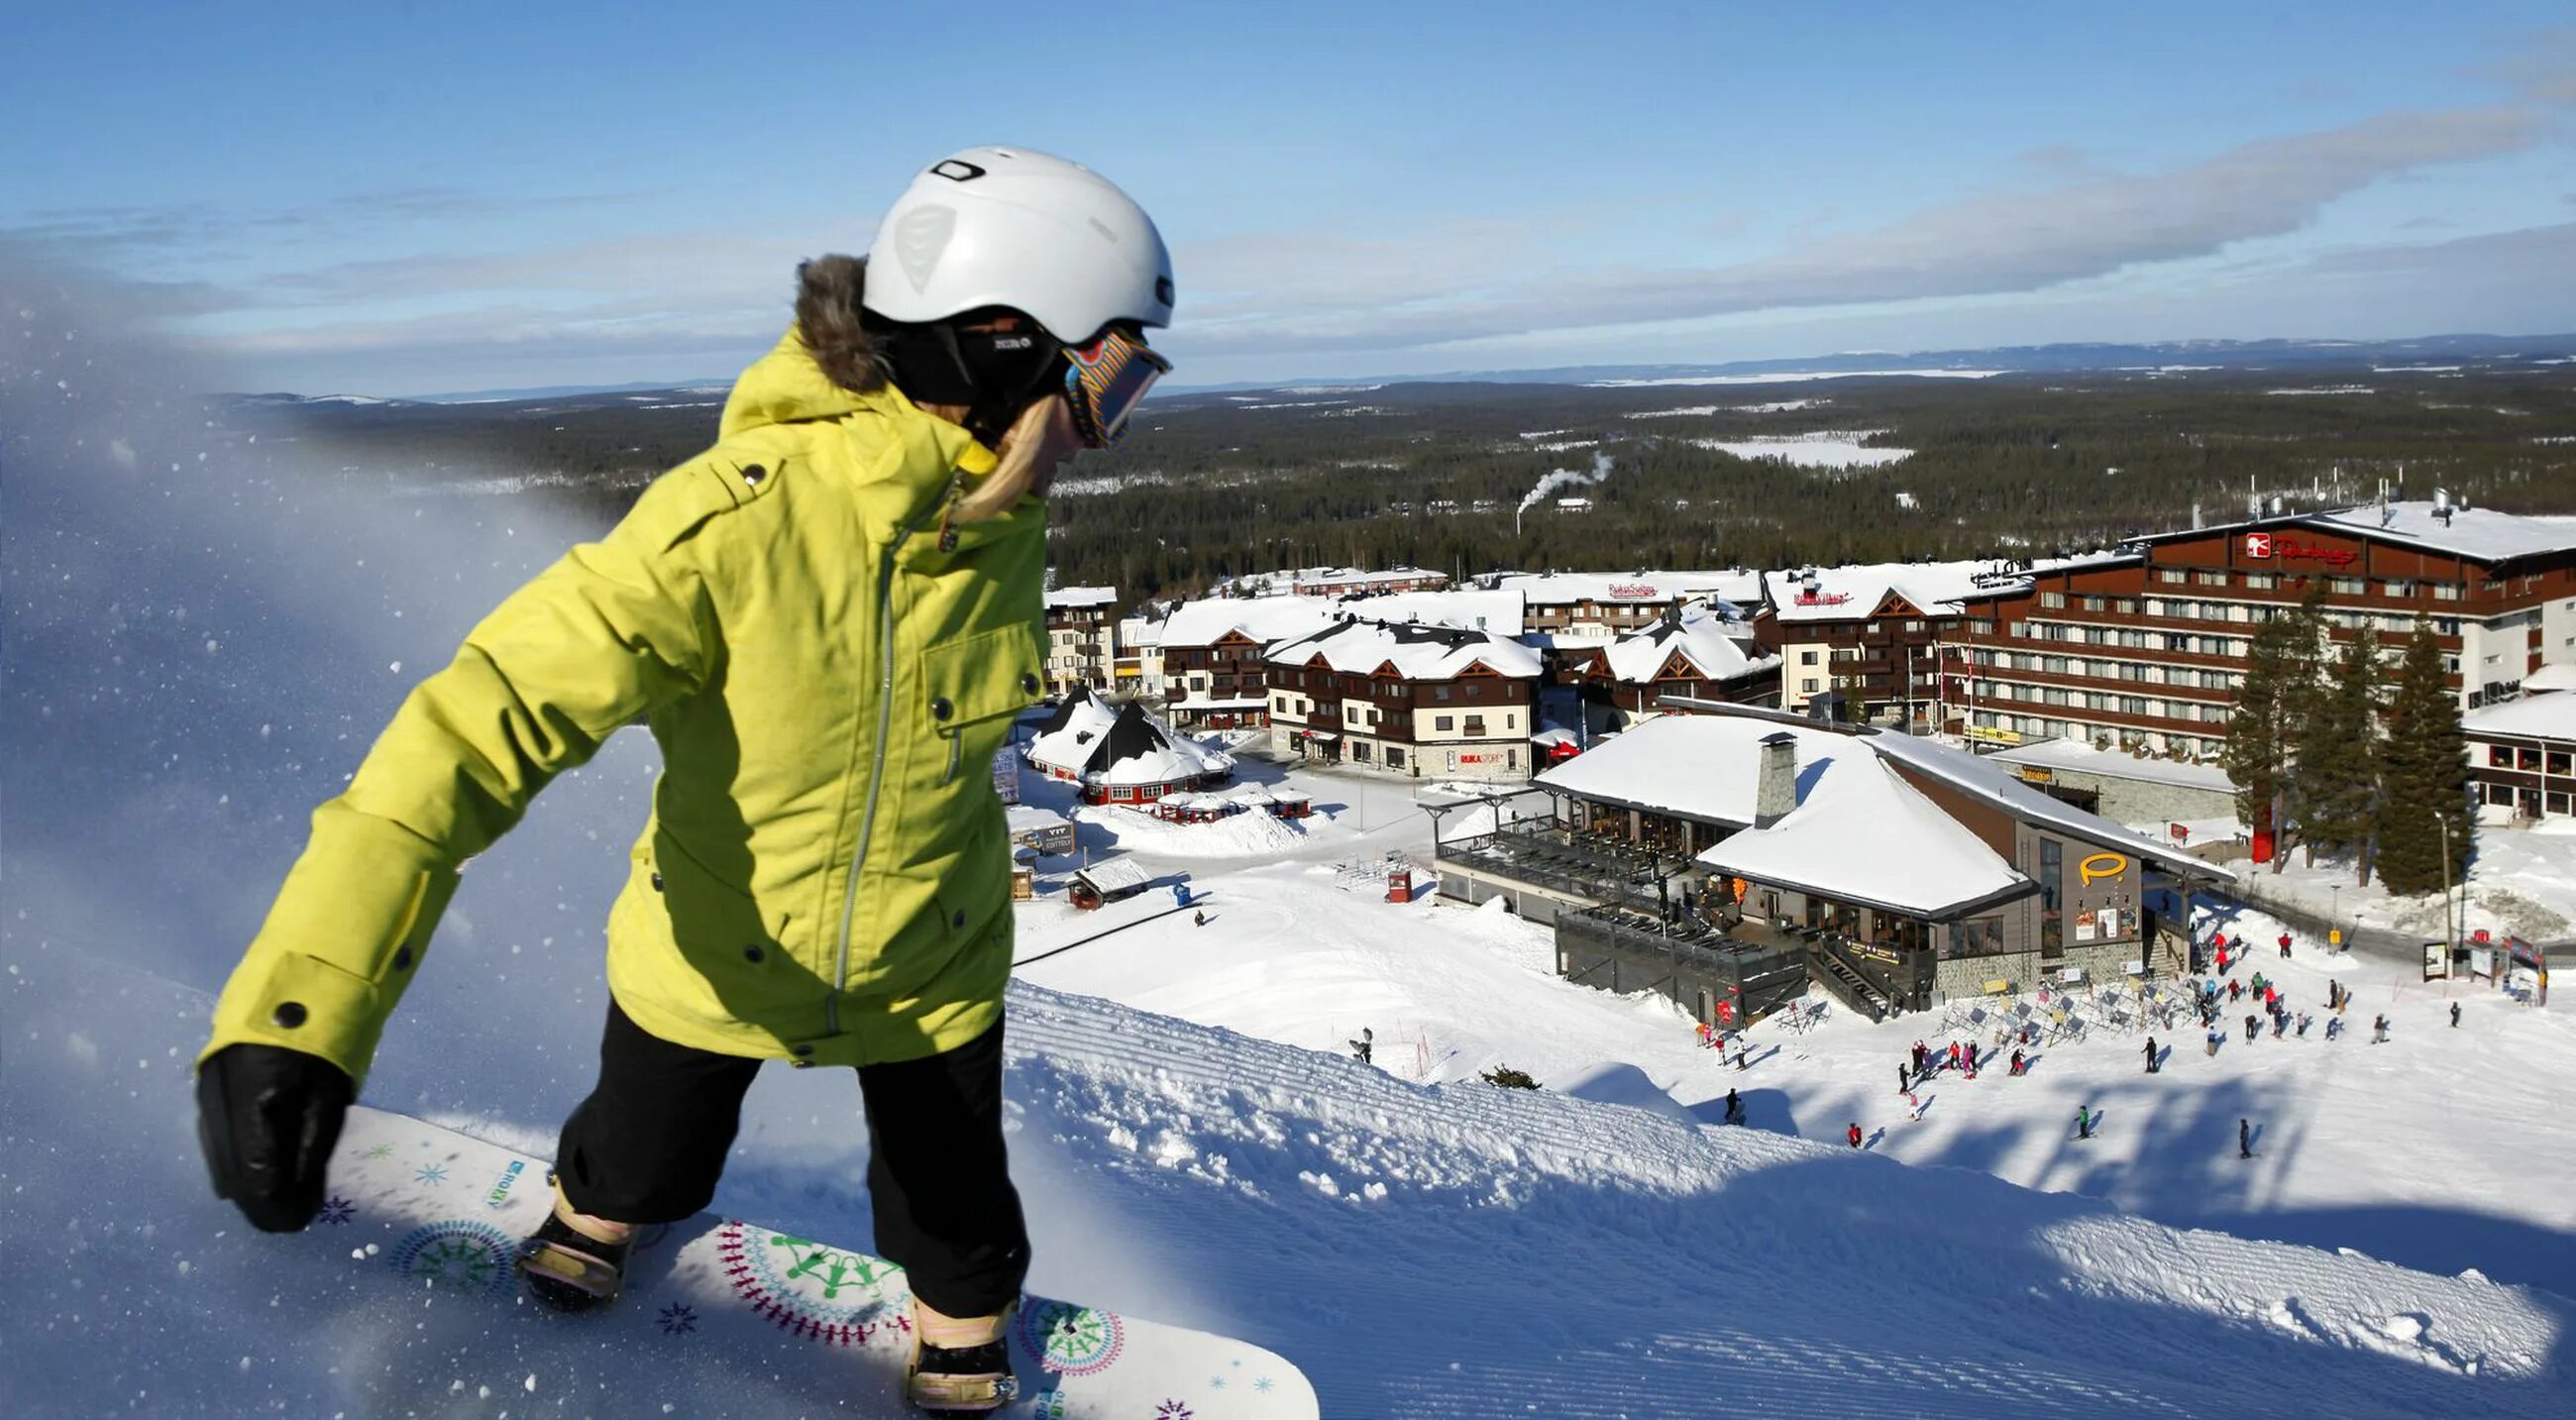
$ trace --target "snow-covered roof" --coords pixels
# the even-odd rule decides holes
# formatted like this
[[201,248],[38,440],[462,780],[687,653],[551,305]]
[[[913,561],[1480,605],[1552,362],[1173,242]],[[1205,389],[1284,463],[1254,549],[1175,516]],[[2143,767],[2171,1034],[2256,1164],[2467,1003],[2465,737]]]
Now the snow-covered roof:
[[1519,636],[1524,630],[1524,599],[1518,592],[1452,589],[1353,596],[1340,599],[1334,605],[1353,616],[1383,623],[1419,623],[1490,631],[1503,636]]
[[1495,633],[1425,625],[1387,625],[1353,619],[1270,647],[1266,659],[1275,664],[1302,665],[1319,655],[1336,671],[1366,675],[1389,663],[1406,680],[1454,680],[1478,664],[1505,678],[1537,677],[1543,668],[1538,652]]
[[1140,616],[1122,619],[1118,626],[1118,640],[1122,649],[1132,651],[1147,648],[1159,648],[1163,643],[1165,620],[1159,617]]
[[1213,598],[1188,602],[1175,609],[1163,626],[1162,643],[1166,648],[1210,646],[1236,631],[1265,644],[1286,638],[1307,635],[1333,621],[1332,601],[1317,597],[1270,596],[1251,598]]
[[2009,895],[2031,883],[1980,838],[1888,768],[1865,740],[1845,740],[1828,759],[1800,766],[1801,797],[1798,807],[1769,827],[1741,830],[1699,854],[1696,861],[1710,868],[1766,882],[1798,886],[1846,902],[1862,903],[1924,916]]
[[2437,516],[2437,505],[2433,501],[2391,502],[2384,510],[2375,504],[2308,515],[2291,521],[2298,524],[2426,548],[2486,562],[2576,549],[2576,516],[2513,514],[2485,508],[2450,507],[2447,521]]
[[1998,563],[1988,559],[1934,563],[1869,564],[1774,571],[1763,574],[1766,599],[1781,622],[1838,621],[1870,618],[1893,594],[1927,616],[1958,615],[1967,601],[1991,599],[2028,590],[2028,577],[1999,575]]
[[2521,688],[2525,694],[2544,692],[2557,692],[2576,691],[2576,663],[2548,664],[2538,670],[2527,673],[2521,681]]
[[1149,886],[1151,876],[1133,859],[1122,857],[1092,863],[1078,870],[1074,876],[1088,881],[1103,894]]
[[1530,605],[1569,605],[1586,601],[1605,603],[1673,601],[1698,596],[1711,596],[1748,605],[1760,599],[1762,574],[1748,569],[1705,571],[1642,570],[1630,573],[1560,572],[1504,575],[1494,582],[1498,590],[1519,592]]
[[1024,751],[1029,762],[1043,768],[1076,775],[1084,784],[1117,787],[1172,784],[1230,770],[1234,762],[1229,755],[1174,734],[1134,701],[1114,710],[1086,690],[1076,688],[1039,729]]
[[2222,768],[2155,758],[2137,758],[2124,751],[2105,751],[2082,739],[2056,738],[2040,740],[1985,757],[1991,762],[2054,769],[2231,794],[2235,787]]
[[1295,586],[1319,585],[1342,589],[1363,589],[1374,586],[1406,584],[1432,578],[1446,582],[1446,574],[1409,566],[1378,570],[1368,570],[1344,567],[1304,569],[1282,575]]
[[2016,775],[1968,751],[1933,740],[1899,732],[1871,732],[1867,739],[1884,757],[2025,820],[2046,825],[2132,854],[2144,860],[2204,877],[2213,874],[2235,877],[2232,869],[2175,852],[2170,844],[2142,835],[2034,789]]
[[1692,676],[1709,680],[1727,680],[1758,674],[1779,664],[1777,655],[1755,654],[1747,627],[1704,610],[1695,610],[1675,620],[1662,620],[1622,635],[1604,653],[1610,673],[1621,683],[1650,684],[1676,656]]
[[2464,731],[2471,737],[2503,736],[2576,742],[2576,694],[2553,692],[2526,696],[2504,703],[2466,712],[2462,717]]
[[1113,605],[1118,595],[1116,587],[1071,587],[1051,590],[1045,594],[1045,604],[1050,608],[1080,608]]
[[[2014,815],[2164,865],[2182,865],[2201,875],[2226,871],[2031,789],[2003,770],[1932,741],[1894,733],[1848,733],[1761,715],[1714,713],[1658,716],[1536,776],[1536,785],[1592,800],[1732,826],[1741,829],[1700,860],[1714,867],[1916,912],[1974,901],[2012,886],[1988,861],[2012,871],[1976,834],[1905,783],[1901,795],[1878,780],[1908,772],[1939,781]],[[1767,829],[1753,830],[1762,740],[1779,732],[1792,735],[1801,807]],[[1938,864],[1938,872],[1915,875],[1916,862]],[[1778,836],[1795,821],[1795,834]]]
[[1703,715],[1660,715],[1614,737],[1594,736],[1592,750],[1536,775],[1535,784],[1593,800],[1737,826],[1752,824],[1758,778],[1758,743],[1768,734],[1785,731],[1798,740],[1797,758],[1801,765],[1826,761],[1862,742],[1856,736],[1747,717]]
[[1039,830],[1053,830],[1067,826],[1071,823],[1061,812],[1028,804],[1006,805],[1006,820],[1011,831],[1015,833]]

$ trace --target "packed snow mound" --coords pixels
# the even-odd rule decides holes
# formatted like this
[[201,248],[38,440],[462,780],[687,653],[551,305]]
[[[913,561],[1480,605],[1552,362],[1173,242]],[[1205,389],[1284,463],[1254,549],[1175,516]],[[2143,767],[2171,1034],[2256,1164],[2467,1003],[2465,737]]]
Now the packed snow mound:
[[1608,1062],[1564,1080],[1542,1082],[1571,1097],[1595,1102],[1643,1109],[1686,1122],[1696,1123],[1693,1116],[1639,1067],[1623,1062]]
[[1188,824],[1168,822],[1137,810],[1116,806],[1083,806],[1074,811],[1075,820],[1107,830],[1120,848],[1168,857],[1212,859],[1266,857],[1291,849],[1303,841],[1304,834],[1296,824],[1256,808],[1205,823]]

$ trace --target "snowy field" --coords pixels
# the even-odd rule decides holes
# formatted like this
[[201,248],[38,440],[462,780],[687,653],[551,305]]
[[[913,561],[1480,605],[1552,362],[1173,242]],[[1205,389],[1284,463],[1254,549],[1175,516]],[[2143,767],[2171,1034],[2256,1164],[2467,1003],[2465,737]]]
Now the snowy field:
[[[2192,1032],[2152,1081],[2125,1036],[2046,1046],[2033,1076],[1933,1083],[1925,1119],[1909,1123],[1889,1077],[1903,1045],[1931,1022],[1755,1027],[1746,1071],[1722,1068],[1666,1002],[1602,995],[1552,978],[1543,935],[1502,914],[1386,897],[1376,864],[1428,845],[1429,817],[1404,784],[1294,773],[1318,817],[1266,846],[1086,815],[1081,851],[1132,853],[1162,885],[1090,915],[1062,901],[1073,860],[1048,860],[1023,925],[1013,994],[1008,1085],[1013,1164],[1036,1238],[1035,1288],[1259,1342],[1303,1365],[1332,1417],[2220,1414],[2265,1401],[2360,1416],[2564,1415],[2571,1385],[2568,1148],[2547,1094],[2576,1061],[2566,1018],[2467,993],[2456,1033],[2442,998],[2357,969],[2355,1014],[2390,1011],[2396,1042],[2265,1041],[2198,1056]],[[807,1369],[674,1345],[608,1352],[577,1321],[389,1287],[383,1260],[254,1234],[205,1187],[188,1084],[213,997],[305,833],[400,696],[495,600],[563,546],[569,530],[489,500],[379,500],[223,473],[193,415],[167,413],[166,391],[222,383],[135,353],[44,293],[0,338],[0,408],[14,474],[5,483],[5,845],[0,845],[0,1243],[14,1286],[0,1318],[0,1388],[8,1415],[890,1415],[887,1398],[837,1385],[827,1350]],[[602,1013],[601,924],[652,791],[651,742],[621,734],[471,867],[367,1082],[366,1099],[540,1154],[592,1080]],[[772,1069],[753,1090],[717,1209],[804,1235],[866,1246],[865,1134],[846,1074]],[[1470,1077],[1507,1062],[1548,1087],[1504,1092]],[[1743,1090],[1750,1128],[1709,1124],[1727,1087]],[[2076,1102],[2104,1111],[2099,1139],[2066,1138]],[[1164,911],[1176,882],[1200,894],[1208,922]],[[2237,1117],[2260,1126],[2254,1161],[2232,1158]],[[2323,962],[2283,971],[2312,1006]],[[1344,1044],[1365,1027],[1378,1045],[1366,1066]]]
[[1694,439],[1693,444],[1744,459],[1768,459],[1803,468],[1842,469],[1890,465],[1911,457],[1912,449],[1868,446],[1862,441],[1885,430],[1821,431],[1791,436],[1760,436],[1736,440]]

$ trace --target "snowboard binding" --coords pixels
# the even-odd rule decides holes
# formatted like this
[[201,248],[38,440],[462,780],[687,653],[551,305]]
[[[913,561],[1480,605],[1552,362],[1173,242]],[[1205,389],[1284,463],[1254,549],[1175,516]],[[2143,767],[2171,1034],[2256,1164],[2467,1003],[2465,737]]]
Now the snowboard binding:
[[947,1318],[916,1301],[915,1347],[906,1374],[906,1396],[926,1416],[947,1418],[984,1416],[1007,1405],[1018,1396],[1009,1353],[1008,1328],[1015,1306],[994,1317],[965,1320]]
[[587,1311],[614,1301],[622,1289],[627,1260],[635,1243],[634,1234],[619,1242],[602,1241],[576,1229],[557,1212],[549,1212],[545,1222],[519,1246],[517,1265],[533,1297],[555,1310],[570,1313]]

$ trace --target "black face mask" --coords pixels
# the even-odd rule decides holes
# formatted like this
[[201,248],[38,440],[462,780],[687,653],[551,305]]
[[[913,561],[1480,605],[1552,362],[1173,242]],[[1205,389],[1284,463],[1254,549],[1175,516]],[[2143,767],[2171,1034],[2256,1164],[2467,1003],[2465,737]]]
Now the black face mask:
[[982,332],[960,329],[964,322],[986,318],[986,313],[973,313],[947,321],[923,324],[874,323],[897,386],[917,404],[962,405],[969,410],[964,427],[991,448],[1032,403],[1064,388],[1065,354],[1060,344],[1032,322],[1008,332]]

